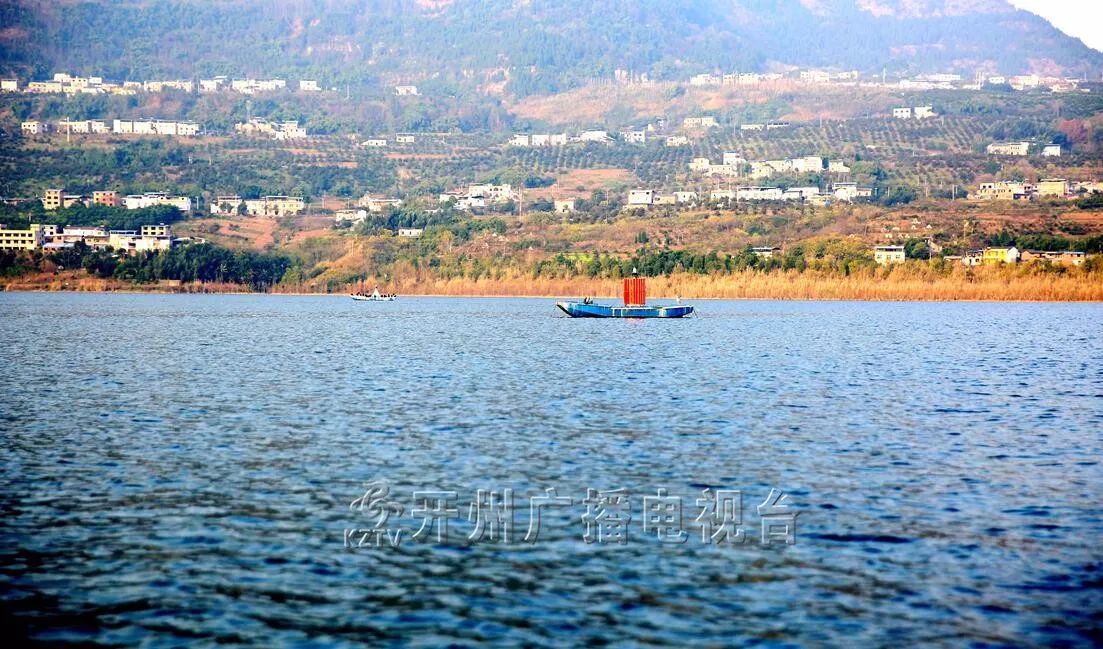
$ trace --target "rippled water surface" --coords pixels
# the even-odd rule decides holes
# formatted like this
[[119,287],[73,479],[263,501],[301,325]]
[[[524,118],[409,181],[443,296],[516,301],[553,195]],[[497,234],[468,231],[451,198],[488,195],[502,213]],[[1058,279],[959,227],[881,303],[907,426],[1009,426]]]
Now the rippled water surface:
[[[1103,641],[1103,469],[1103,305],[756,302],[704,302],[699,318],[682,321],[608,321],[560,319],[549,300],[408,298],[392,303],[361,303],[334,297],[0,294],[0,441],[0,604],[6,633],[51,643],[316,645],[459,644],[806,644],[902,646],[914,642],[1091,646]],[[368,527],[374,520],[349,506],[375,479],[404,510],[388,524],[415,529],[413,490],[456,491],[448,537],[385,547],[348,547],[345,530]],[[744,543],[721,546],[702,543],[695,502],[707,488],[741,490]],[[627,489],[629,518],[625,544],[584,542],[586,489]],[[514,490],[516,542],[467,541],[475,489]],[[663,543],[645,529],[644,497],[660,488],[681,499],[685,543]],[[781,490],[796,517],[795,544],[762,543],[758,510],[772,488]],[[570,507],[546,508],[535,544],[520,541],[529,525],[529,498],[550,488],[573,499]]]

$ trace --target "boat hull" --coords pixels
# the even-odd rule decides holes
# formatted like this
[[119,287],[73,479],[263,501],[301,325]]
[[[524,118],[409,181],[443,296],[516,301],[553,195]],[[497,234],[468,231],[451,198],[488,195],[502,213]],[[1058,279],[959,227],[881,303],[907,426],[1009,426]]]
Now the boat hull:
[[557,302],[557,307],[569,316],[576,318],[680,318],[692,313],[695,307],[688,305],[656,306],[619,306],[588,304],[577,302]]
[[393,301],[396,299],[393,297],[382,297],[370,296],[350,295],[349,297],[355,301],[368,301],[385,302]]

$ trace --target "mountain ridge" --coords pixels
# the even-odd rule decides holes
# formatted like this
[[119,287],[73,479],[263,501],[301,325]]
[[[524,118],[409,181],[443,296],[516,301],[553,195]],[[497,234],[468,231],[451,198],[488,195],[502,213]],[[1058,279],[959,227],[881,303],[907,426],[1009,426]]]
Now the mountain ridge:
[[554,93],[627,69],[658,79],[678,79],[706,71],[757,71],[780,67],[854,69],[868,73],[977,72],[1012,74],[1031,72],[1096,77],[1103,68],[1103,55],[1061,32],[1041,18],[999,0],[630,0],[293,0],[152,0],[118,3],[95,0],[49,3],[38,0],[0,0],[0,67],[3,73],[40,78],[57,69],[118,79],[209,76],[216,74],[316,78],[332,84],[379,84],[435,80],[474,90],[488,74],[508,77],[508,91],[517,96]]

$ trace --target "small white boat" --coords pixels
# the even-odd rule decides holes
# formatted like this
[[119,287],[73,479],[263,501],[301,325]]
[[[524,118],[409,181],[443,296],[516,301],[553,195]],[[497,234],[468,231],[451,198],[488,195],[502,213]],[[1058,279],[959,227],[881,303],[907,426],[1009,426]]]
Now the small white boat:
[[349,297],[356,301],[394,301],[397,297],[394,295],[383,295],[379,293],[378,289],[375,289],[370,295],[361,293],[359,294],[350,294]]

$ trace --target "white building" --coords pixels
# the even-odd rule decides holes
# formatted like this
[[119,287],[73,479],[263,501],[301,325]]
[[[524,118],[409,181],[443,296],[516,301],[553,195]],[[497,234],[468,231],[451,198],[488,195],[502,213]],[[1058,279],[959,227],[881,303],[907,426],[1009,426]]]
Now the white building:
[[194,136],[198,134],[199,124],[192,122],[181,122],[158,120],[126,120],[114,119],[111,130],[115,134],[162,135],[182,137],[187,136]]
[[139,195],[129,195],[123,198],[123,205],[126,209],[133,210],[162,205],[174,206],[184,212],[190,212],[192,208],[192,202],[190,197],[182,196],[171,196],[165,193],[156,192]]
[[1062,149],[1061,145],[1057,144],[1050,144],[1044,146],[1042,154],[1045,157],[1060,157],[1062,153]]
[[48,123],[32,120],[30,121],[25,121],[21,123],[21,133],[28,135],[37,135],[46,133],[49,129]]
[[702,116],[700,117],[687,117],[683,119],[683,128],[690,129],[711,128],[720,126],[714,116]]
[[986,148],[986,153],[990,155],[1025,156],[1029,154],[1029,142],[1014,142],[1012,143],[995,143],[989,144]]
[[711,162],[708,158],[700,157],[698,158],[693,158],[688,166],[691,171],[700,172],[707,172],[711,166]]
[[504,203],[513,200],[517,200],[517,195],[510,184],[495,185],[491,184],[471,184],[468,188],[467,195],[469,198],[482,199],[488,204]]
[[905,261],[905,253],[904,246],[900,245],[883,245],[874,247],[874,259],[877,264],[883,265],[897,263],[901,263]]
[[18,80],[14,79],[0,79],[0,92],[18,92],[19,88],[19,84]]
[[778,187],[759,187],[754,186],[750,187],[738,187],[736,191],[736,200],[758,201],[763,200],[783,200],[784,194],[783,190]]
[[335,211],[335,222],[339,224],[346,221],[356,223],[363,221],[368,217],[368,212],[364,209],[343,209]]
[[387,140],[380,138],[371,138],[361,143],[362,146],[373,148],[383,148],[387,146]]
[[570,198],[572,199],[555,199],[553,203],[554,207],[554,212],[559,213],[571,213],[576,211],[576,199]]
[[653,205],[655,196],[654,190],[635,189],[628,192],[627,203],[628,207],[644,207]]
[[578,141],[583,142],[589,142],[606,143],[612,140],[611,139],[607,132],[603,130],[592,130],[581,132],[578,137]]
[[423,228],[398,228],[398,236],[405,238],[418,238],[423,235],[424,230]]
[[666,138],[665,142],[665,146],[670,147],[674,147],[687,146],[689,143],[689,138],[683,135],[675,135]]
[[313,80],[299,80],[299,92],[316,92],[320,91],[317,81]]
[[418,88],[413,85],[400,85],[395,87],[395,96],[415,96],[419,94]]
[[99,120],[62,120],[58,122],[58,128],[59,132],[82,134],[105,134],[111,132],[105,121]]
[[215,216],[234,216],[238,215],[243,202],[241,197],[237,195],[225,195],[221,196],[217,196],[215,200],[211,202],[209,209],[211,214]]
[[872,188],[859,187],[856,183],[849,182],[843,183],[834,183],[832,187],[832,193],[836,199],[844,201],[851,202],[857,198],[871,198],[873,192]]
[[264,135],[279,140],[302,139],[308,136],[306,128],[299,125],[297,121],[273,122],[259,118],[253,118],[246,122],[235,124],[234,130],[245,135]]
[[274,195],[255,199],[248,199],[244,201],[247,214],[254,216],[263,216],[278,217],[296,215],[305,210],[305,203],[303,198],[278,195]]
[[400,204],[402,200],[395,198],[374,197],[369,193],[360,198],[357,203],[357,206],[367,208],[369,212],[375,213],[379,213],[389,208],[393,207],[397,208]]

